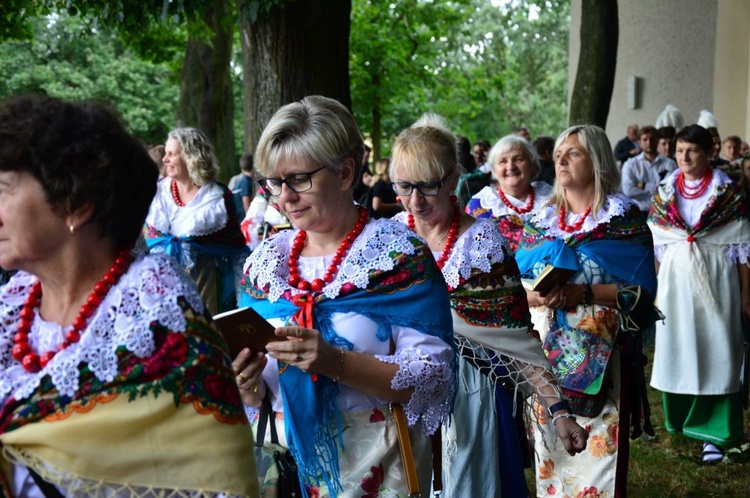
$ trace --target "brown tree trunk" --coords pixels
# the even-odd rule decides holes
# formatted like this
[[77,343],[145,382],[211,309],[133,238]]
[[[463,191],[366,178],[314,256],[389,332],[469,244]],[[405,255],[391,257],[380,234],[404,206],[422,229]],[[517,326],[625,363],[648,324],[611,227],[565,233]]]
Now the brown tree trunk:
[[[375,88],[374,95],[372,113],[372,146],[371,163],[374,165],[376,161],[381,158],[382,138],[381,107],[380,88],[380,75],[376,72],[373,76],[373,87]],[[374,170],[374,166],[370,169]]]
[[243,54],[243,94],[245,141],[247,151],[253,151],[264,128],[276,110],[283,105],[299,100],[308,95],[322,95],[336,99],[351,108],[349,84],[349,39],[351,0],[305,0],[292,2],[273,8],[268,15],[262,15],[253,23],[249,22],[246,15],[241,11],[241,39]]
[[571,99],[569,125],[582,124],[594,124],[604,128],[607,120],[614,83],[619,33],[617,0],[583,0],[580,37],[580,53],[575,84]]
[[203,20],[213,34],[209,42],[191,36],[188,40],[181,79],[177,121],[179,126],[189,126],[201,129],[213,143],[221,169],[219,180],[226,181],[239,170],[236,157],[233,124],[233,96],[230,72],[233,32],[233,24],[228,0],[211,3],[203,13]]

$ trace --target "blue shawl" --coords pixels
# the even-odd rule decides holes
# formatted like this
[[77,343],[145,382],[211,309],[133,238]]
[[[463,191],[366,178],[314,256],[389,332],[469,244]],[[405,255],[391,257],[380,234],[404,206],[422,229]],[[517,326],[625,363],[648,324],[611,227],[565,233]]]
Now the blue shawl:
[[[393,252],[389,255],[394,263],[394,269],[386,271],[370,270],[367,288],[363,289],[347,285],[334,300],[321,294],[315,295],[313,307],[314,326],[330,344],[351,350],[353,345],[333,330],[331,317],[335,313],[353,312],[367,317],[378,323],[377,338],[382,342],[390,341],[393,326],[409,327],[426,334],[438,337],[455,349],[449,299],[445,282],[429,250],[416,237],[410,237],[409,241],[415,249],[413,254]],[[304,495],[307,485],[325,481],[333,497],[340,488],[337,443],[343,446],[341,430],[341,416],[337,406],[338,384],[328,377],[320,376],[316,380],[293,365],[285,365],[279,379],[283,405],[286,433],[289,449],[298,465],[300,479]],[[240,307],[250,306],[267,319],[278,318],[287,323],[299,309],[291,300],[291,295],[287,292],[275,302],[268,301],[267,292],[250,282],[244,281]]]
[[[544,228],[535,226],[532,219],[524,228],[524,233],[516,259],[523,277],[533,279],[548,264],[581,272],[581,261],[590,260],[607,272],[618,285],[639,285],[654,296],[656,291],[656,279],[652,238],[644,219],[634,203],[622,216],[613,216],[609,222],[599,224],[592,231],[559,238],[547,234]],[[567,310],[556,310],[543,346],[553,372],[563,387],[589,394],[597,394],[601,388],[606,368],[616,337],[589,333],[582,328],[575,328],[569,325]]]

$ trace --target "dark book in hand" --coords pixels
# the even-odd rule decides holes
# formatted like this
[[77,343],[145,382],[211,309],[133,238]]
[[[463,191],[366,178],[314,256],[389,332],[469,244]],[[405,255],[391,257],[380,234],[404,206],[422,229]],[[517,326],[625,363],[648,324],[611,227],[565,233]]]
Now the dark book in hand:
[[535,279],[522,279],[522,284],[527,290],[539,292],[540,294],[544,295],[557,285],[563,285],[568,282],[571,277],[576,274],[578,270],[574,270],[552,266],[548,264]]
[[267,353],[266,345],[270,342],[287,340],[282,336],[276,336],[274,332],[275,328],[252,308],[246,307],[214,315],[213,318],[229,347],[229,351],[232,359],[236,358],[243,348],[247,347],[254,353],[261,351]]

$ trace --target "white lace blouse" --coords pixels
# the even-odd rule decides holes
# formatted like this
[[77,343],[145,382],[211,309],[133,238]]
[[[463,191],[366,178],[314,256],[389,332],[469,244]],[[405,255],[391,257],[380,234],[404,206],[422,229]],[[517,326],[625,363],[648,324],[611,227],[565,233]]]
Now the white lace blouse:
[[[102,382],[112,382],[118,371],[116,348],[123,346],[140,358],[148,357],[154,353],[155,346],[150,324],[155,321],[172,331],[185,333],[186,323],[185,316],[177,301],[183,296],[194,310],[202,312],[204,308],[194,284],[182,271],[177,269],[174,259],[165,255],[140,255],[104,299],[91,318],[79,341],[58,352],[48,364],[37,373],[28,373],[19,362],[12,358],[13,337],[16,332],[18,315],[31,287],[37,280],[36,276],[23,272],[17,273],[0,291],[0,403],[5,403],[11,395],[17,400],[26,398],[38,388],[41,380],[47,375],[61,395],[73,396],[78,389],[80,362],[86,362],[92,373]],[[28,338],[29,344],[34,351],[56,350],[64,341],[64,334],[72,327],[63,327],[43,319],[36,314]]]
[[[424,404],[441,403],[446,391],[435,388],[436,383],[445,383],[452,375],[453,349],[440,338],[422,333],[412,328],[392,325],[392,337],[396,351],[390,352],[390,341],[382,341],[377,338],[379,324],[368,317],[354,312],[332,314],[332,326],[338,335],[352,343],[356,352],[372,354],[381,361],[398,364],[400,368],[390,384],[396,390],[414,387],[415,391],[409,403],[403,407],[411,424],[415,422]],[[370,269],[393,269],[393,261],[388,254],[392,251],[414,253],[414,248],[403,236],[409,231],[403,225],[387,219],[371,220],[352,246],[335,279],[324,288],[324,294],[331,299],[338,296],[344,284],[364,288],[368,285]],[[299,294],[286,283],[287,272],[286,257],[298,231],[286,230],[268,239],[248,260],[245,275],[262,286],[269,285],[269,300],[275,303],[287,289]],[[342,412],[383,406],[386,401],[341,384],[337,404]],[[323,277],[333,258],[333,254],[319,257],[299,257],[299,274],[307,281]],[[269,357],[262,376],[269,389],[274,411],[284,412],[279,389],[278,365],[276,360]],[[436,419],[426,421],[426,425],[436,424],[442,413],[427,414]],[[248,417],[252,420],[258,411],[247,407]],[[271,323],[276,326],[286,325],[279,319],[271,319]]]
[[188,236],[204,236],[218,231],[225,227],[228,221],[228,214],[223,197],[224,193],[220,186],[212,181],[201,186],[194,199],[183,207],[178,207],[172,196],[171,189],[171,180],[167,179],[158,183],[157,193],[152,202],[145,222],[163,233],[167,233],[177,237]]

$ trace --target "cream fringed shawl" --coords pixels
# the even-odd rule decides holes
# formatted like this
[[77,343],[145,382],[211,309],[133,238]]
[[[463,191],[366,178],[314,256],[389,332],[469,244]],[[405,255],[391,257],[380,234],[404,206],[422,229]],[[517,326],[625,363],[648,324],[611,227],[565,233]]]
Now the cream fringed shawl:
[[[505,239],[493,219],[478,219],[458,240],[442,270],[450,294],[453,326],[459,351],[496,384],[502,383],[503,379],[511,380],[516,389],[522,388],[526,395],[533,391],[532,384],[538,387],[549,383],[542,374],[548,369],[539,338],[531,323],[525,291],[521,284],[518,267]],[[406,213],[399,213],[393,219],[406,224]],[[479,365],[475,358],[492,358],[492,363]]]
[[[208,318],[192,283],[168,256],[154,255],[139,258],[106,297],[77,343],[61,351],[37,374],[26,373],[10,354],[19,309],[36,277],[19,272],[0,292],[0,427],[6,483],[12,463],[29,466],[69,496],[258,496],[251,432],[244,415],[223,340]],[[33,349],[47,351],[63,342],[63,329],[36,316],[28,339]]]
[[716,170],[709,188],[708,200],[697,223],[691,227],[684,221],[679,213],[674,185],[677,174],[670,175],[659,186],[653,199],[648,223],[653,235],[657,256],[660,260],[657,302],[667,319],[657,323],[652,386],[666,392],[696,395],[717,395],[737,392],[739,388],[742,342],[740,287],[737,265],[750,263],[750,226],[748,222],[745,201],[738,188],[724,173]]

